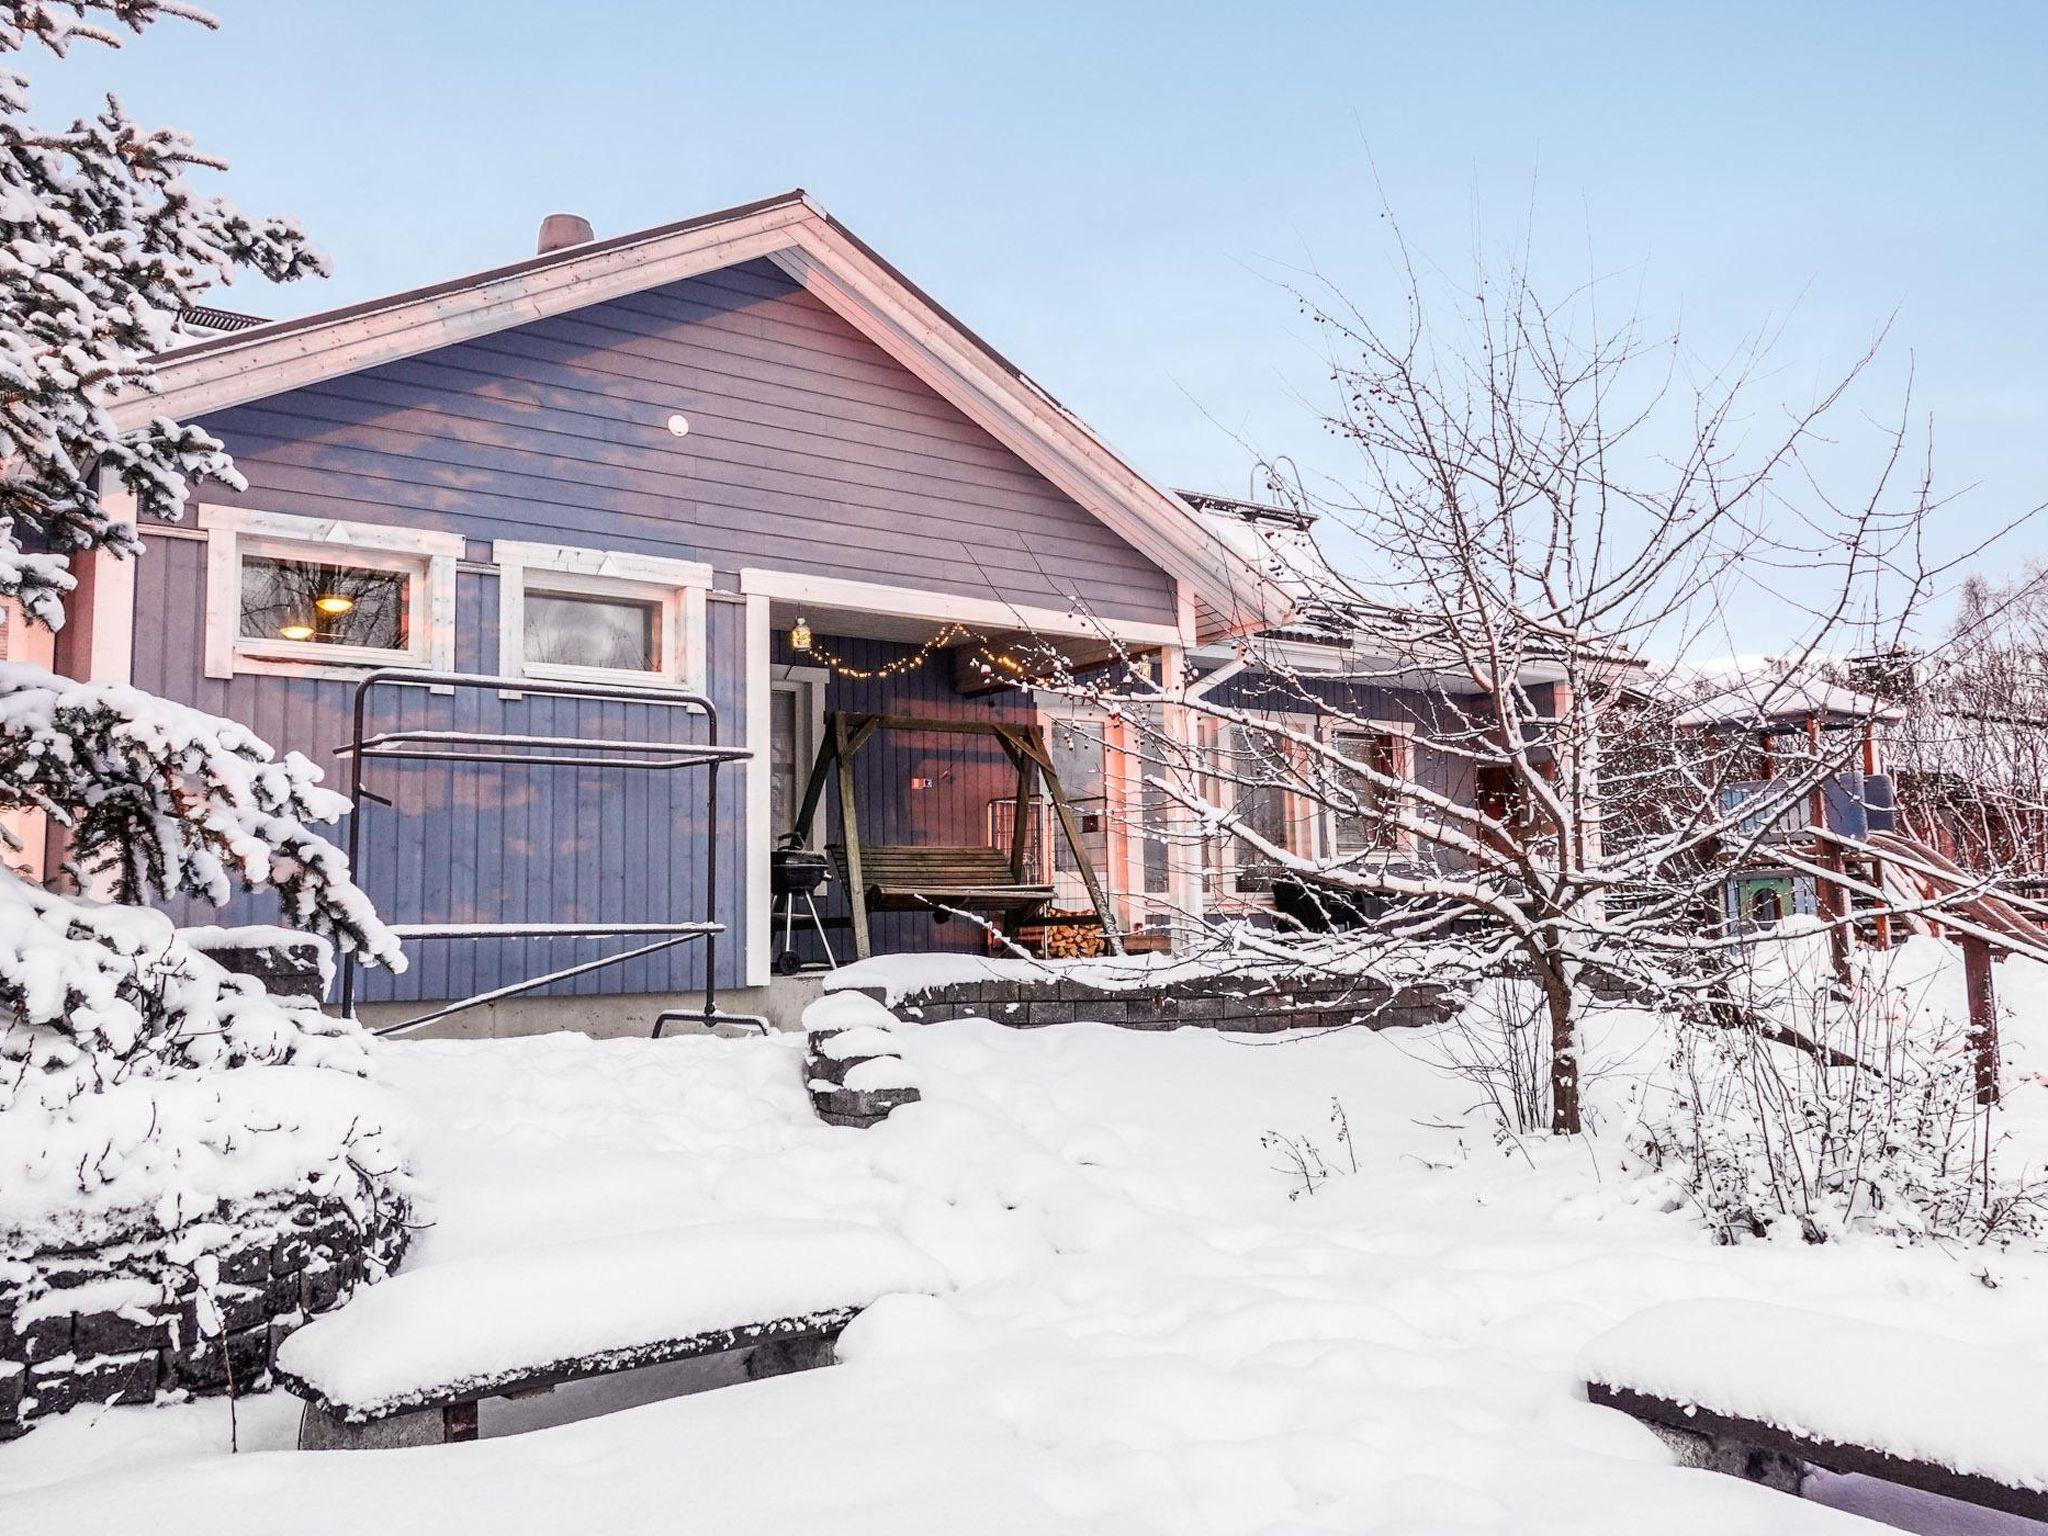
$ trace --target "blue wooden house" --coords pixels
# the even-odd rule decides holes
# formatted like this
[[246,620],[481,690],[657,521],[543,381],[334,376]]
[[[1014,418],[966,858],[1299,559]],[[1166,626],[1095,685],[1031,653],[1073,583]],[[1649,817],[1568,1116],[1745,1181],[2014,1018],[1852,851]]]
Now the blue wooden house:
[[[414,927],[567,924],[564,936],[417,942],[406,974],[367,978],[367,1003],[461,998],[620,948],[584,930],[710,916],[727,925],[711,979],[722,989],[765,988],[771,973],[769,850],[791,822],[829,711],[1039,722],[1042,706],[1027,689],[963,690],[953,649],[1001,649],[1026,634],[1083,652],[1112,645],[1152,653],[1169,676],[1226,636],[1283,622],[1288,598],[1186,501],[1146,479],[1056,401],[800,191],[634,234],[596,241],[579,219],[551,218],[536,256],[510,266],[303,318],[262,324],[218,314],[219,334],[161,358],[158,394],[126,408],[198,423],[226,443],[248,488],[202,487],[183,523],[146,527],[140,561],[87,561],[56,663],[72,675],[117,679],[246,722],[277,747],[305,752],[345,788],[356,684],[373,668],[698,691],[714,703],[724,737],[753,753],[718,776],[718,873],[707,915],[698,878],[711,851],[700,779],[494,762],[379,764],[360,826],[360,877],[389,920]],[[993,737],[903,730],[865,751],[855,783],[864,835],[880,842],[991,845],[1003,836],[1011,766]],[[601,698],[423,685],[377,691],[372,730],[658,740],[663,710]],[[1054,731],[1055,749],[1120,925],[1144,927],[1148,906],[1200,900],[1122,830],[1115,738]],[[654,999],[702,982],[703,948],[687,946],[559,984],[556,994]],[[974,944],[979,935],[906,912],[876,917],[877,949]],[[262,920],[264,903],[250,898],[230,918]]]

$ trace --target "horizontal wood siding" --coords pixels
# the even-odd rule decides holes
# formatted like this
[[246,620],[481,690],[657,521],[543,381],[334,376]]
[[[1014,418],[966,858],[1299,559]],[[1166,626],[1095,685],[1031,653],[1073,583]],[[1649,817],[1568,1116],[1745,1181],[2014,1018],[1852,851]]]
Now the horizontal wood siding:
[[[727,572],[751,565],[1061,608],[1076,604],[1102,617],[1172,622],[1171,582],[1156,567],[770,264],[755,262],[253,403],[206,418],[251,484],[240,497],[209,491],[208,498],[286,512],[702,559]],[[665,424],[678,412],[690,422],[687,436],[674,437]]]
[[[389,921],[526,922],[691,920],[704,913],[705,770],[663,772],[386,763],[373,766],[369,783],[397,804],[366,807],[361,882]],[[345,791],[350,777],[335,751],[349,736],[355,686],[350,681],[265,675],[214,681],[200,674],[204,545],[189,538],[159,538],[138,565],[136,685],[245,722],[274,747],[301,751],[322,767],[332,788]],[[648,706],[402,688],[375,692],[367,729],[414,726],[646,740],[705,739],[702,719]],[[405,975],[368,974],[362,993],[366,1000],[456,998],[630,947],[646,940],[415,941]],[[732,928],[719,944],[719,985],[739,985],[744,951],[744,769],[720,769],[721,879],[716,911]],[[738,602],[712,602],[707,615],[707,673],[724,740],[744,740],[744,614]],[[674,990],[702,984],[703,946],[696,944],[554,986],[550,992],[592,995]],[[458,574],[458,664],[463,671],[497,670],[497,577],[466,569]],[[180,921],[259,922],[277,920],[273,897],[241,895],[218,917],[201,903],[183,903],[173,915]]]

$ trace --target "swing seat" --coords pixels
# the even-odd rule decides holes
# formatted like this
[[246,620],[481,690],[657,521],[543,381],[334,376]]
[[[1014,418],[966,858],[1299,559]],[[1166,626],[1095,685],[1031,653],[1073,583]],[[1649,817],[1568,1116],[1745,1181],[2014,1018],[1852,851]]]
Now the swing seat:
[[[1044,910],[1055,893],[1051,884],[1018,884],[1006,856],[995,848],[891,845],[864,845],[861,850],[862,880],[869,909],[884,911],[930,910],[934,906],[1029,916]],[[840,876],[852,887],[844,845],[832,844],[828,850]]]

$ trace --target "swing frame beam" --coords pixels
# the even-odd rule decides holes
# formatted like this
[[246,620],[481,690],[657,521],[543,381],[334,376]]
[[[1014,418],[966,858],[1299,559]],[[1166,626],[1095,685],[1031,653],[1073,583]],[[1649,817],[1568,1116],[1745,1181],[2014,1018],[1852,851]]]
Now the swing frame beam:
[[[1025,877],[1030,828],[1041,782],[1112,953],[1123,954],[1121,937],[1091,859],[1083,846],[1080,825],[1053,763],[1043,726],[986,719],[907,716],[872,712],[832,711],[827,714],[823,739],[811,769],[794,828],[799,843],[808,846],[829,775],[838,803],[855,958],[872,956],[869,887],[865,872],[853,772],[856,756],[882,731],[910,731],[994,738],[1018,772],[1008,864],[1012,889],[1020,894],[1029,890]],[[920,897],[937,914],[945,904]]]

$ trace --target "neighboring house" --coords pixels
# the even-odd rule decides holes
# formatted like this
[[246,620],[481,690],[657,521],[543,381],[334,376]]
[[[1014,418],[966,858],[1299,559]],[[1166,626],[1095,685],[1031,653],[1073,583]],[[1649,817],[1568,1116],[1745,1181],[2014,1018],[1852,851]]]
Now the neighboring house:
[[[1509,816],[1507,776],[1440,745],[1461,735],[1461,721],[1486,715],[1471,705],[1478,687],[1451,666],[1428,666],[1419,659],[1428,647],[1420,618],[1366,603],[1330,565],[1316,538],[1313,514],[1238,498],[1186,490],[1179,492],[1226,542],[1278,582],[1293,604],[1288,623],[1243,638],[1224,636],[1194,649],[1190,669],[1195,688],[1217,706],[1252,717],[1250,728],[1208,716],[1193,722],[1195,742],[1216,772],[1205,791],[1213,803],[1237,812],[1267,840],[1305,859],[1382,858],[1415,874],[1462,867],[1464,855],[1415,831],[1396,831],[1377,815],[1339,816],[1331,799],[1371,805],[1377,796],[1358,775],[1334,798],[1306,764],[1262,764],[1272,749],[1268,721],[1333,744],[1341,756],[1450,801]],[[1276,896],[1274,872],[1242,841],[1219,837],[1205,848],[1203,898],[1208,912],[1259,918],[1277,905],[1297,917],[1303,907]],[[1520,675],[1536,713],[1550,709],[1559,669],[1532,661]]]
[[[342,788],[354,685],[372,667],[692,686],[710,695],[725,735],[756,754],[722,776],[717,916],[729,925],[714,979],[723,988],[761,987],[770,979],[769,849],[791,819],[828,710],[1034,721],[1041,707],[1028,692],[959,689],[947,637],[1000,648],[1022,634],[1097,653],[1108,643],[1156,656],[1169,672],[1230,635],[1284,623],[1288,597],[1181,499],[1149,482],[1032,382],[800,192],[601,242],[550,219],[540,256],[489,272],[288,322],[211,316],[218,334],[160,359],[160,393],[124,408],[131,420],[166,412],[221,437],[249,487],[203,487],[181,525],[147,527],[139,562],[87,561],[56,663],[70,674],[119,680],[244,721],[276,746],[312,756]],[[404,765],[372,774],[392,803],[365,812],[361,879],[388,918],[403,923],[631,923],[701,915],[702,784],[565,769]],[[1012,769],[986,739],[903,732],[863,754],[855,779],[864,836],[877,841],[987,844],[998,837]],[[1126,927],[1200,900],[1188,876],[1137,846],[1112,730],[1054,737],[1071,789],[1101,798],[1099,862]],[[368,1000],[458,998],[624,947],[616,939],[418,941],[405,976],[370,978]],[[648,710],[410,687],[377,704],[382,724],[540,734],[644,734]],[[580,977],[563,992],[660,994],[698,983],[701,950],[689,949]],[[879,949],[977,945],[974,929],[906,912],[876,919]],[[231,916],[261,920],[265,903],[244,899]]]
[[[1722,891],[1722,920],[1735,932],[1771,928],[1787,917],[1818,915],[1831,894],[1813,871],[1818,864],[1838,868],[1853,884],[1838,898],[1854,909],[1872,909],[1885,878],[1876,840],[1892,839],[1898,828],[1894,786],[1886,761],[1886,734],[1903,718],[1897,707],[1829,679],[1816,663],[1794,674],[1765,658],[1736,658],[1690,668],[1680,684],[1693,698],[1679,723],[1748,746],[1749,776],[1720,786],[1724,814],[1758,800],[1772,775],[1774,761],[1839,764],[1812,794],[1787,811],[1760,812],[1737,823],[1741,837],[1756,844],[1744,867],[1727,880]],[[1874,921],[1872,937],[1888,941],[1888,925]]]

